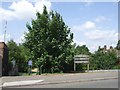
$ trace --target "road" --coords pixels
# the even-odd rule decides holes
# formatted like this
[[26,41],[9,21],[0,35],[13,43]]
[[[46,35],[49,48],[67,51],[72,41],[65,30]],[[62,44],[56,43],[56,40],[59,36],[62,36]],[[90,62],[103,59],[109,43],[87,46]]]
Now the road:
[[2,81],[4,85],[7,81],[8,83],[11,82],[18,81],[18,83],[21,81],[27,81],[32,82],[29,80],[44,80],[41,82],[30,85],[24,85],[24,83],[21,87],[20,85],[18,86],[13,86],[11,87],[24,88],[118,88],[118,72],[116,71],[111,71],[113,72],[106,71],[108,72],[96,72],[92,73],[94,72],[86,73],[80,73],[72,74],[74,73],[68,74],[62,74],[52,75],[54,74],[48,75],[32,76],[26,76],[28,77],[23,76],[17,77],[3,77],[3,80]]
[[13,88],[118,88],[118,80],[116,79],[111,79],[109,80],[103,80],[95,81],[81,82],[66,83],[54,84],[40,85],[23,86],[15,87]]

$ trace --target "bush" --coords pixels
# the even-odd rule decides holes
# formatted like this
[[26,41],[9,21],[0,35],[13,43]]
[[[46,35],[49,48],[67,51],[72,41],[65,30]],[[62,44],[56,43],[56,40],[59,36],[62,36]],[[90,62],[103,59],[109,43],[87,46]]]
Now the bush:
[[114,69],[120,69],[120,65],[117,65],[112,68]]

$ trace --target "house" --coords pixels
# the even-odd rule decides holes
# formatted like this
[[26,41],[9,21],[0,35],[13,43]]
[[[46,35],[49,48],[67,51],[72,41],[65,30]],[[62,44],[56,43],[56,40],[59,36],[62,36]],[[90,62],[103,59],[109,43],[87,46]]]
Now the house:
[[105,53],[110,52],[115,50],[116,51],[116,49],[114,49],[111,45],[108,50],[106,45],[105,44],[103,48],[102,49],[99,45],[98,51]]
[[8,75],[8,49],[7,45],[3,42],[0,42],[0,64],[1,68],[0,66],[1,71],[0,72],[2,76],[4,76]]
[[118,64],[120,64],[120,50],[116,50],[118,49],[114,48],[111,46],[107,49],[107,46],[105,44],[103,48],[101,48],[100,45],[98,51],[99,51],[105,54],[105,53],[115,51],[118,59]]

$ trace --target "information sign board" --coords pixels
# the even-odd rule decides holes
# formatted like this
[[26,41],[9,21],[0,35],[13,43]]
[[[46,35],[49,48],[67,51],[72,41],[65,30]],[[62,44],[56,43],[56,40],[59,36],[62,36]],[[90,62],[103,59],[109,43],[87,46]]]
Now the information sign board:
[[32,60],[29,60],[28,63],[29,66],[32,66]]

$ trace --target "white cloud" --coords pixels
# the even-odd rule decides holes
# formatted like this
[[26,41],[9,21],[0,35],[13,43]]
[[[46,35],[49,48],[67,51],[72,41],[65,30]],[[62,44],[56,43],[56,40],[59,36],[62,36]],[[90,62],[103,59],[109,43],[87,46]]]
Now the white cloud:
[[14,40],[17,44],[22,43],[23,43],[25,39],[24,38],[25,34],[22,34],[20,37]]
[[85,34],[89,39],[94,40],[116,40],[116,38],[117,40],[116,35],[118,33],[113,30],[103,30],[105,31],[101,30],[94,30],[90,32],[85,32]]
[[14,2],[9,6],[9,10],[8,10],[1,8],[0,9],[0,18],[3,20],[9,20],[20,19],[24,20],[24,19],[28,20],[27,19],[35,18],[35,15],[36,11],[39,11],[41,14],[43,10],[43,5],[45,5],[46,6],[48,11],[50,11],[51,6],[51,2],[43,0],[41,1],[36,2],[34,5],[31,3],[25,0],[22,0],[18,2]]
[[95,17],[95,22],[99,22],[108,21],[112,20],[109,18],[104,17],[106,16],[100,16],[96,18]]
[[86,45],[86,42],[84,41],[80,41],[74,40],[74,44],[75,43],[78,45],[83,46],[81,45]]
[[92,30],[96,28],[96,26],[94,22],[90,21],[86,21],[84,24],[80,25],[76,25],[71,28],[71,29],[73,32],[76,31],[81,31]]
[[34,17],[35,11],[33,5],[27,1],[23,0],[22,1],[15,3],[17,2],[13,2],[11,6],[9,8],[13,10],[14,11],[10,11],[15,15],[16,18],[21,19],[27,19],[33,17]]
[[47,11],[50,11],[51,7],[51,3],[48,1],[43,0],[35,4],[35,10],[39,11],[41,14],[43,11],[43,6],[45,5],[47,7]]
[[114,37],[115,36],[117,38],[118,38],[120,34],[119,33],[115,33]]
[[83,30],[81,26],[80,25],[76,25],[71,28],[71,29],[73,32],[78,31],[76,32]]
[[[84,24],[76,26],[73,26],[72,30],[73,28],[72,32],[74,30],[76,30],[78,34],[78,31],[85,31],[81,33],[83,33],[83,35],[85,35],[88,39],[93,40],[101,40],[105,39],[106,40],[117,41],[118,37],[118,34],[116,30],[103,30],[103,28],[100,29],[97,25],[96,27],[96,23],[91,21],[86,21]],[[96,18],[96,22],[108,21],[112,20],[103,16],[99,16],[101,17]]]
[[85,29],[95,29],[96,27],[94,22],[88,21],[86,22],[84,22],[86,23],[81,26]]
[[11,19],[15,18],[15,14],[12,12],[8,10],[6,10],[0,7],[0,21],[8,19],[6,20],[13,20]]
[[82,41],[78,43],[80,44],[78,45],[83,46],[81,45],[86,45],[86,42]]
[[87,45],[91,53],[95,53],[93,52],[96,51],[98,49],[98,45],[94,44],[91,45],[89,44]]
[[109,21],[107,20],[111,21],[110,20],[109,18],[106,18],[102,16],[98,18],[97,17],[95,22],[91,21],[87,21],[84,23],[80,25],[74,25],[71,29],[71,30],[74,34],[75,35],[74,38],[74,42],[78,45],[83,45],[85,44],[89,48],[91,52],[93,52],[98,49],[98,46],[106,45],[109,46],[113,45],[111,46],[115,47],[118,39],[118,35],[119,35],[117,31],[118,30],[114,30],[109,28],[104,27],[104,30],[103,27],[101,28],[100,29],[101,25],[100,27],[99,24],[97,25],[96,26],[97,22]]

